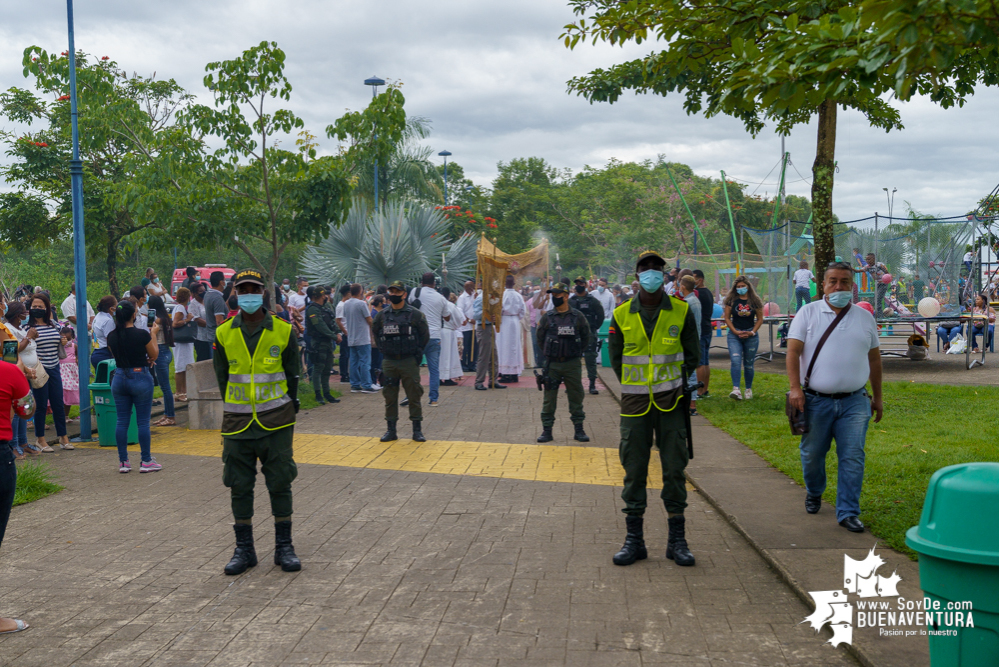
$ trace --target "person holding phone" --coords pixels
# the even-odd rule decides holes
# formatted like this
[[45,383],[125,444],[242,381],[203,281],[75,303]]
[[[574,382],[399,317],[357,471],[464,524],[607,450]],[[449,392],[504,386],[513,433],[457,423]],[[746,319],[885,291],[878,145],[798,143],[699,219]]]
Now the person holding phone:
[[[21,325],[27,316],[27,310],[21,301],[13,301],[8,304],[6,312],[6,319],[8,326],[4,328],[9,340],[3,341],[6,346],[3,360],[17,365],[24,375],[29,381],[35,379],[36,373],[33,367],[38,365],[34,342],[26,337]],[[24,458],[24,449],[28,449],[33,454],[41,453],[41,448],[28,441],[27,428],[28,420],[20,417],[15,411],[12,417],[11,427],[12,431],[11,445],[15,452],[15,457],[20,460]],[[13,356],[7,351],[13,348]],[[25,360],[30,363],[32,367],[27,366]]]
[[[150,367],[158,358],[162,346],[156,346],[156,336],[160,330],[160,321],[154,322],[149,333],[135,326],[137,309],[129,299],[119,302],[115,310],[116,327],[108,336],[108,346],[114,356],[116,367],[111,383],[111,388],[115,403],[117,421],[115,435],[119,458],[119,473],[128,473],[131,469],[127,447],[127,434],[134,406],[141,456],[140,473],[156,472],[162,468],[151,455],[151,442],[150,419],[153,394],[153,383]],[[163,377],[168,378],[166,372]]]
[[38,362],[36,373],[40,367],[48,377],[42,386],[33,386],[32,390],[38,409],[35,413],[34,418],[36,441],[42,452],[54,452],[53,448],[48,445],[45,436],[45,420],[48,406],[51,406],[53,419],[61,450],[72,450],[76,448],[69,442],[66,427],[66,418],[60,360],[65,353],[66,338],[61,334],[61,328],[53,321],[51,304],[46,293],[37,293],[30,298],[29,319],[26,328],[26,337],[35,343]]

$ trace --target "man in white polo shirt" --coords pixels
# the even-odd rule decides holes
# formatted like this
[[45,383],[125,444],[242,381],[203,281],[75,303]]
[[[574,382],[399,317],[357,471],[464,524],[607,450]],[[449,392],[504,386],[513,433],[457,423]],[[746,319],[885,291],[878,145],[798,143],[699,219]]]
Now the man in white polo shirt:
[[[826,268],[822,285],[825,298],[804,305],[793,318],[788,335],[787,369],[792,405],[806,413],[808,432],[801,437],[800,452],[806,489],[806,512],[818,513],[826,486],[825,458],[835,437],[838,461],[836,517],[840,525],[853,532],[863,532],[859,503],[864,471],[866,435],[873,408],[875,423],[882,419],[882,369],[877,328],[873,315],[851,303],[853,292],[853,267],[837,261]],[[817,357],[806,385],[806,374],[819,341],[835,319],[845,308],[846,313],[829,336]],[[874,398],[864,390],[869,378]]]

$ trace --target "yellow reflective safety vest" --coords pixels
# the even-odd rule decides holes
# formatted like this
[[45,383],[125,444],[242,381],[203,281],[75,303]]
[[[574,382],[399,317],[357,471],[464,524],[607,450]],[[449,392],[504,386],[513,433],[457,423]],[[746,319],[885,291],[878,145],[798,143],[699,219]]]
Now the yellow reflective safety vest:
[[287,380],[282,363],[282,354],[289,342],[292,325],[276,317],[272,317],[272,329],[262,328],[252,359],[241,329],[231,326],[235,318],[230,318],[216,329],[217,341],[222,344],[229,361],[229,379],[223,399],[224,412],[253,415],[244,428],[224,435],[232,435],[246,430],[254,422],[266,430],[272,431],[294,425],[295,421],[272,428],[265,427],[258,418],[258,413],[266,412],[290,403],[292,399],[287,394]]
[[[654,403],[655,394],[682,388],[685,380],[682,369],[684,358],[680,337],[689,305],[682,300],[672,299],[672,310],[660,310],[651,340],[647,335],[640,312],[632,313],[630,300],[614,309],[614,319],[624,338],[621,378],[622,394],[648,394],[649,403],[645,410],[637,414],[626,414],[622,412],[622,416],[641,416],[648,413]],[[665,412],[674,410],[682,395],[682,391],[669,409],[655,407]]]

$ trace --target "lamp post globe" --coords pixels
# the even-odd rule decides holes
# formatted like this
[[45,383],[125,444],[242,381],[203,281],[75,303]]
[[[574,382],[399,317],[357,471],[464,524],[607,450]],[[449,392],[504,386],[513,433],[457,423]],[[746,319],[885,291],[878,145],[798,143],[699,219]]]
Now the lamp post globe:
[[[378,87],[385,85],[385,80],[375,76],[365,79],[364,84],[372,87],[372,100],[376,97]],[[377,156],[374,161],[374,210],[377,214],[378,208],[378,182],[379,180]],[[377,139],[377,132],[374,132],[374,139]]]
[[444,184],[445,206],[449,205],[448,204],[447,175],[447,158],[453,154],[450,151],[444,150],[440,152],[439,151],[438,155],[444,157]]

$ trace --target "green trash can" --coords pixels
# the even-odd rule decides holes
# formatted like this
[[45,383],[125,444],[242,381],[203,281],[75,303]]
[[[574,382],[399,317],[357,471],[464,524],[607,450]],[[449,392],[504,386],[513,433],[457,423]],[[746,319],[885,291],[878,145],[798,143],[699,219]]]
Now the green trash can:
[[604,367],[611,367],[611,365],[608,344],[609,328],[611,319],[605,319],[598,332],[598,340],[602,341],[601,352],[601,365]]
[[[96,416],[99,443],[100,447],[116,447],[116,433],[117,416],[114,398],[111,389],[111,375],[116,367],[115,360],[106,360],[98,364],[95,376],[95,381],[89,385]],[[133,406],[132,414],[127,436],[128,444],[138,444],[138,438],[136,414]]]
[[967,667],[999,664],[999,463],[968,463],[945,467],[935,472],[930,480],[919,525],[907,530],[906,544],[918,553],[921,585],[933,615],[927,626],[932,667]]

